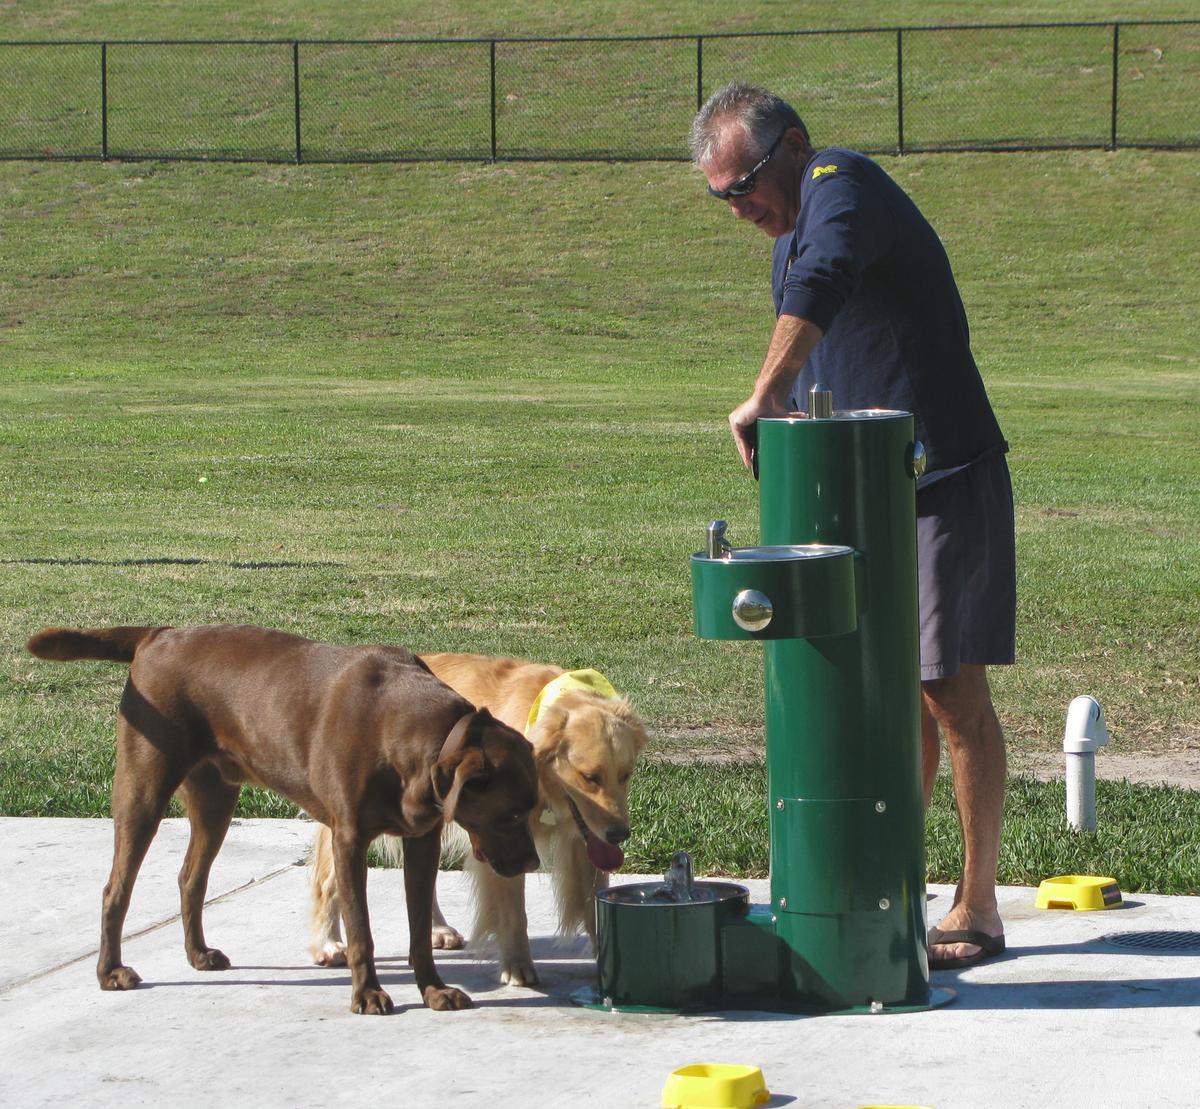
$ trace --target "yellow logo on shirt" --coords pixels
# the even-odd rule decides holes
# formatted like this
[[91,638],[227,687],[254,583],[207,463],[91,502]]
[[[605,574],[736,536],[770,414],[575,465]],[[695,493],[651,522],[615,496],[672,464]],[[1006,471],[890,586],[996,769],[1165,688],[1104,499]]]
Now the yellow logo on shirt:
[[838,168],[836,164],[831,164],[821,167],[815,167],[812,173],[811,178],[815,180],[823,175],[827,174],[836,173]]

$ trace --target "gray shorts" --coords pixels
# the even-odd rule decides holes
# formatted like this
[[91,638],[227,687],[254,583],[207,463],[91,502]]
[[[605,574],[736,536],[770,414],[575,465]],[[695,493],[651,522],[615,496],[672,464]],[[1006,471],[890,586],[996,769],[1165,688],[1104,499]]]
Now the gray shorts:
[[921,679],[926,680],[954,676],[964,664],[995,665],[1015,662],[1016,584],[1013,496],[1006,459],[1003,454],[987,457],[917,491],[917,551],[919,594]]

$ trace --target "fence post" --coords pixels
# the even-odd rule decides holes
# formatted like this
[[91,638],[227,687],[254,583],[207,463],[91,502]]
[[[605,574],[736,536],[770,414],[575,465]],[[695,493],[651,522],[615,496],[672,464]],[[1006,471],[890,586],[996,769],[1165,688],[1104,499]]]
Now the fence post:
[[491,39],[490,44],[490,112],[491,117],[490,124],[490,156],[493,163],[497,162],[497,110],[496,67],[496,39]]
[[295,162],[299,165],[302,161],[300,90],[299,48],[299,41],[293,41],[292,60],[293,65],[294,113]]
[[703,106],[703,36],[697,36],[696,71],[696,95],[697,113]]
[[102,144],[101,155],[103,160],[108,160],[108,130],[107,107],[107,42],[101,42],[101,94]]
[[1119,63],[1119,23],[1114,21],[1113,28],[1112,53],[1111,125],[1110,132],[1110,150],[1115,151],[1117,147],[1118,119],[1118,85]]
[[897,57],[897,117],[898,135],[897,152],[901,155],[905,153],[904,124],[904,93],[903,70],[903,29],[897,27],[897,37],[896,41]]

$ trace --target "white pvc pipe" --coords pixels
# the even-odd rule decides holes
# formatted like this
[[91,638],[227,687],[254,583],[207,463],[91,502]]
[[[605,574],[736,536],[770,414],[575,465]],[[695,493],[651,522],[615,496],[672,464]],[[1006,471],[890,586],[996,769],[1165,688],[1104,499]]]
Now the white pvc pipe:
[[1069,752],[1065,754],[1066,766],[1066,813],[1069,826],[1076,830],[1092,832],[1096,830],[1095,787],[1095,752]]
[[1089,696],[1080,696],[1072,700],[1067,713],[1063,744],[1066,766],[1066,808],[1068,825],[1079,831],[1095,831],[1097,825],[1095,803],[1095,752],[1098,747],[1110,743],[1110,738],[1101,707],[1095,699]]

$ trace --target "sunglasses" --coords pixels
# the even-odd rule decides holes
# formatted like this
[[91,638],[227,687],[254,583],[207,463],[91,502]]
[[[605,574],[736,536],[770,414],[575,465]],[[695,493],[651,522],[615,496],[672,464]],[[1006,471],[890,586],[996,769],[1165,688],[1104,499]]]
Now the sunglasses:
[[710,185],[708,189],[709,194],[721,200],[727,200],[731,198],[747,196],[753,192],[757,183],[757,176],[770,159],[787,131],[783,131],[778,136],[762,159],[746,174],[732,183],[726,189],[718,189]]

